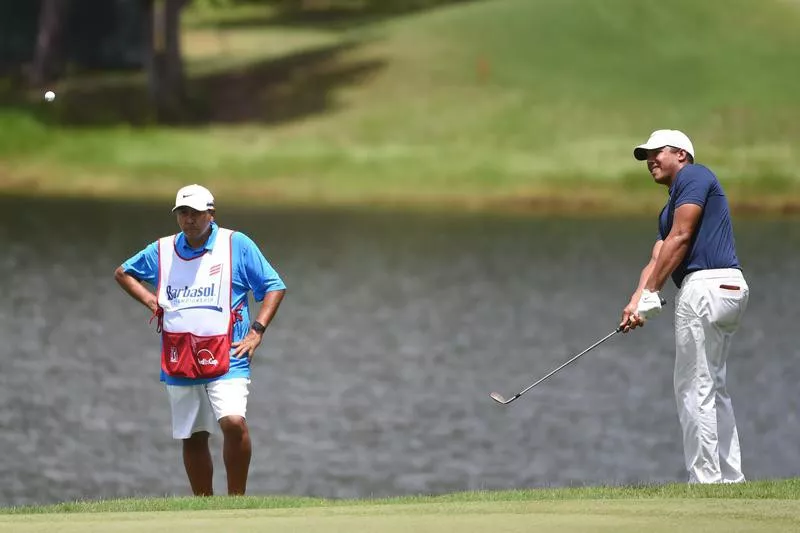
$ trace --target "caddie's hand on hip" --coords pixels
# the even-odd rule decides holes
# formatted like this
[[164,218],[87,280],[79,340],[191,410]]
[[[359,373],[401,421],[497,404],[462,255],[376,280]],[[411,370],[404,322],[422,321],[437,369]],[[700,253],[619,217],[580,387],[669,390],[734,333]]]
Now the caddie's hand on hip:
[[157,313],[159,306],[158,300],[156,295],[153,294],[151,298],[148,299],[145,303],[146,307],[153,313]]
[[247,357],[249,361],[251,361],[256,350],[261,343],[263,335],[262,333],[258,333],[251,329],[248,333],[245,338],[238,342],[231,343],[234,350],[232,353],[232,357],[238,358]]

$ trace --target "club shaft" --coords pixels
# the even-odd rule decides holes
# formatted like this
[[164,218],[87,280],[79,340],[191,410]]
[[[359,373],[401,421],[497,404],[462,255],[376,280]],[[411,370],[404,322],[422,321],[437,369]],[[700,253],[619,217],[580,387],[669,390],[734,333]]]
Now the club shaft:
[[578,354],[574,356],[523,390],[514,397],[514,400],[539,384],[543,382],[579,358],[621,331],[621,329],[617,329],[612,332]]

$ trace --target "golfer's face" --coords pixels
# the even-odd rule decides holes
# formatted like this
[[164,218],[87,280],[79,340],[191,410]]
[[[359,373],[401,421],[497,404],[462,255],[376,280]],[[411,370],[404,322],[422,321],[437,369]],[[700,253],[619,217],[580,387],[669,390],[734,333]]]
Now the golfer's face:
[[647,163],[648,169],[656,182],[660,184],[669,184],[671,180],[677,173],[680,168],[680,151],[669,147],[647,150]]
[[176,210],[178,224],[182,231],[191,241],[203,237],[208,229],[210,224],[213,220],[213,214],[209,211],[200,211],[187,207],[181,207]]

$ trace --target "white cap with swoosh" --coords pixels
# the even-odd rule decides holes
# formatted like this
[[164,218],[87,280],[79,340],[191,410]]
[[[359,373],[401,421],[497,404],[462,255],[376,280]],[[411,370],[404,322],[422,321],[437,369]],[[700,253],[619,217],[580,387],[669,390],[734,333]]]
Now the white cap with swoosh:
[[653,132],[646,143],[638,146],[634,150],[634,157],[638,160],[642,161],[647,159],[647,150],[662,148],[668,146],[685,150],[688,153],[694,158],[695,154],[693,144],[686,134],[678,130],[661,129]]
[[198,211],[206,211],[215,209],[214,198],[210,191],[206,188],[197,184],[193,184],[181,188],[176,195],[175,205],[172,212],[181,207],[189,207]]

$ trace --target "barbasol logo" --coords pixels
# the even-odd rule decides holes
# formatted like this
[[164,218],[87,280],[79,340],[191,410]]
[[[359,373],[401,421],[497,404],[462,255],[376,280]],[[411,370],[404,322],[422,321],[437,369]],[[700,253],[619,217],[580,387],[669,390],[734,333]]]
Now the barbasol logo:
[[165,290],[167,298],[174,310],[179,310],[193,308],[205,308],[220,311],[219,303],[220,295],[215,282],[211,284],[203,286],[191,286],[176,287],[168,285]]
[[185,286],[181,288],[173,288],[170,284],[166,288],[167,299],[171,301],[180,299],[205,298],[210,298],[215,296],[216,292],[216,284],[212,283],[210,286],[200,287],[193,287]]

